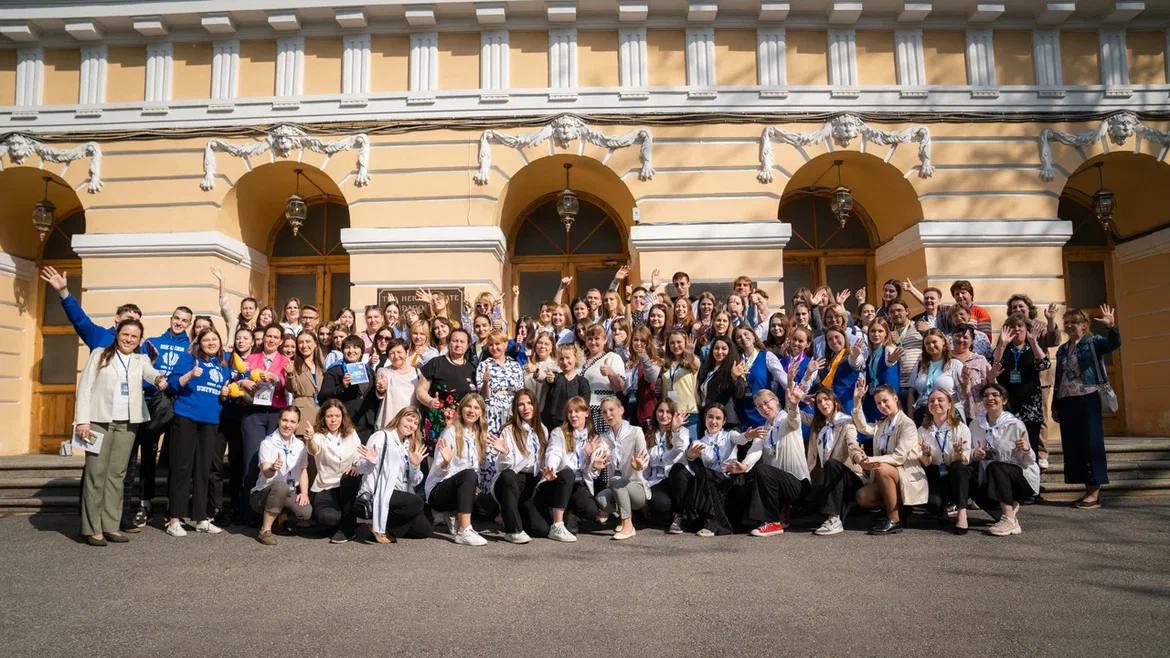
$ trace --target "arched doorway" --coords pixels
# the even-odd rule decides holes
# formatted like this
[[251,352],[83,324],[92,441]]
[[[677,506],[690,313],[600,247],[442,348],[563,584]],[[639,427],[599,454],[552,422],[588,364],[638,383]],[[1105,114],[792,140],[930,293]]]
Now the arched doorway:
[[846,289],[855,291],[863,287],[872,292],[875,286],[874,275],[874,248],[876,240],[873,234],[872,223],[864,207],[855,201],[853,213],[843,227],[831,209],[830,190],[822,188],[806,188],[786,194],[780,207],[779,218],[792,226],[791,238],[784,251],[784,275],[785,289],[789,296],[802,286],[814,290],[821,286],[829,286],[834,292]]
[[328,195],[307,199],[307,216],[298,233],[294,235],[291,226],[280,217],[271,243],[270,256],[269,298],[279,318],[284,303],[291,297],[300,298],[302,306],[311,304],[317,307],[324,322],[333,319],[340,310],[350,305],[350,279],[348,254],[341,243],[341,229],[350,227],[348,208],[342,200]]
[[616,213],[601,200],[588,194],[580,193],[580,209],[571,231],[566,233],[556,209],[557,194],[546,195],[520,213],[520,219],[510,242],[513,285],[519,285],[521,292],[520,315],[536,315],[541,303],[553,298],[563,278],[571,278],[564,301],[583,294],[592,287],[606,291],[618,268],[628,260],[625,237],[619,226]]

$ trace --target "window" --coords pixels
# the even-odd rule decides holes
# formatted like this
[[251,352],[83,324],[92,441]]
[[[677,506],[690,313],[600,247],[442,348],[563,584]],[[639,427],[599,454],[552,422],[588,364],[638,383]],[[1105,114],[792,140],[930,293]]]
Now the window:
[[815,289],[821,286],[830,286],[835,292],[847,288],[854,291],[861,287],[873,288],[873,238],[870,228],[872,224],[863,208],[855,202],[853,214],[843,227],[832,211],[827,190],[801,190],[787,195],[778,213],[781,220],[792,226],[792,236],[784,252],[784,281],[786,293],[789,297],[799,288]]

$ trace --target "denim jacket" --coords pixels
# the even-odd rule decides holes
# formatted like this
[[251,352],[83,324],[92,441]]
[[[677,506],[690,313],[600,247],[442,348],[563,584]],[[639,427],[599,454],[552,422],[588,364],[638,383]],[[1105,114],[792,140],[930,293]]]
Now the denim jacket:
[[[1085,386],[1099,386],[1097,371],[1098,366],[1104,372],[1104,363],[1094,363],[1093,350],[1095,350],[1099,362],[1103,356],[1116,350],[1120,345],[1120,335],[1117,327],[1112,327],[1105,336],[1091,335],[1076,344],[1078,365],[1080,370],[1080,379]],[[1053,401],[1055,403],[1057,392],[1063,379],[1065,363],[1070,346],[1070,342],[1066,342],[1058,348],[1056,356],[1056,368]]]

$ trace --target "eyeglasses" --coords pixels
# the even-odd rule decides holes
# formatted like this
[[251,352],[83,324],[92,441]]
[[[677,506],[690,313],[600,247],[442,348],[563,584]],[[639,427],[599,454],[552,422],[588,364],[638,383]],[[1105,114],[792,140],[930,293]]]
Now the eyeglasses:
[[376,339],[378,341],[390,341],[392,337],[388,336],[377,336]]

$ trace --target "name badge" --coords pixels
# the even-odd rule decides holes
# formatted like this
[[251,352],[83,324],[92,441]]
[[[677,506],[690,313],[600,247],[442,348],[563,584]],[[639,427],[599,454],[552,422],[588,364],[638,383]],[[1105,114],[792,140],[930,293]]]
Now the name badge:
[[122,382],[120,386],[121,395],[128,398],[129,393],[129,389],[128,382]]
[[1009,375],[1009,382],[1012,384],[1020,384],[1022,381],[1022,376],[1021,372],[1017,370],[1012,370]]

